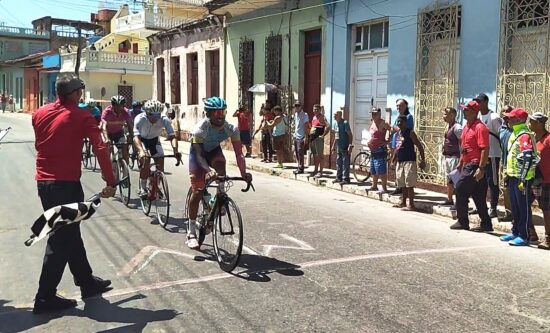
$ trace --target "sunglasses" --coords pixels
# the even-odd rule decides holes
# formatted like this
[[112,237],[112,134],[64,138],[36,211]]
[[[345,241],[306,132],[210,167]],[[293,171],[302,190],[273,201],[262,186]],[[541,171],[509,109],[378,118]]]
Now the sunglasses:
[[215,110],[211,112],[212,115],[216,117],[221,117],[226,115],[227,111],[224,109],[217,109],[219,110]]
[[151,114],[146,116],[148,117],[146,118],[151,119],[157,119],[161,118],[161,115],[159,114]]

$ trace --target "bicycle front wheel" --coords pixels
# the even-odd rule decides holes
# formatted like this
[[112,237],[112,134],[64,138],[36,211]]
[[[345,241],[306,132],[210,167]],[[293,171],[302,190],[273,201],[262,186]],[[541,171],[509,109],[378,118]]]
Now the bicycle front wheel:
[[231,272],[239,263],[243,245],[243,230],[241,214],[238,207],[234,201],[228,197],[223,205],[217,207],[216,217],[214,221],[213,240],[216,257],[219,265],[222,270],[226,272]]
[[119,195],[121,200],[126,206],[129,204],[131,192],[130,170],[125,160],[118,161],[119,173],[119,186],[118,184],[119,191]]
[[82,152],[82,163],[84,168],[87,168],[89,164],[90,147],[88,142],[86,140],[83,145]]
[[353,161],[352,170],[354,176],[357,181],[361,183],[366,182],[371,175],[370,171],[371,157],[369,153],[363,151],[357,154]]
[[165,229],[169,218],[170,208],[170,200],[168,184],[166,177],[163,173],[159,173],[158,178],[158,184],[155,202],[157,217],[159,224]]

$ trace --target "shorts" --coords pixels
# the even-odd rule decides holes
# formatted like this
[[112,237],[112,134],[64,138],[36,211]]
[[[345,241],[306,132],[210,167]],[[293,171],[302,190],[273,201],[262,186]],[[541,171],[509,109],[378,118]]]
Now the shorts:
[[310,147],[311,153],[314,155],[323,155],[324,153],[324,138],[322,137],[318,137],[311,142]]
[[[205,177],[208,171],[201,168],[198,162],[198,153],[193,144],[191,146],[189,157],[189,170],[191,185],[194,190],[203,189],[205,185]],[[214,164],[223,164],[225,166],[226,161],[220,146],[208,152],[203,150],[202,152],[205,159],[209,167],[214,167]],[[220,170],[215,170],[218,172]]]
[[108,139],[116,144],[123,144],[127,143],[126,138],[125,134],[124,136],[124,131],[120,131],[122,132],[110,133],[108,133]]
[[546,211],[550,210],[550,184],[542,184],[542,189],[540,197],[537,197],[537,201],[540,209],[544,211]]
[[397,162],[396,173],[396,183],[398,188],[404,188],[415,187],[417,182],[417,161],[405,161],[403,162]]
[[240,130],[240,139],[242,144],[245,145],[250,145],[252,141],[251,142],[251,137],[250,130]]
[[150,139],[146,139],[139,136],[140,139],[144,148],[150,153],[151,157],[156,157],[163,156],[164,152],[162,146],[158,137]]
[[276,151],[284,150],[285,148],[285,142],[288,141],[288,137],[285,133],[285,135],[275,136],[272,137],[273,143],[273,149]]
[[383,147],[371,153],[371,157],[370,170],[371,175],[376,176],[383,175],[387,174],[387,151],[385,147]]
[[[456,169],[460,161],[460,158],[456,156],[444,156],[444,164],[446,175],[447,176],[453,171]],[[449,184],[453,184],[449,177],[448,180],[447,178]]]

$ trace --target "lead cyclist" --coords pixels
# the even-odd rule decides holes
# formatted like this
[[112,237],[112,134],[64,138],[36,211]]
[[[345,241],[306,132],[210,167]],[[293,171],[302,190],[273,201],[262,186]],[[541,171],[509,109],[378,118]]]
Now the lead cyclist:
[[150,174],[149,168],[150,164],[150,159],[144,157],[149,153],[155,160],[155,162],[159,167],[160,172],[164,170],[164,159],[160,158],[164,153],[159,137],[163,128],[167,131],[167,141],[170,140],[174,154],[179,161],[181,158],[181,153],[178,152],[178,143],[172,126],[170,120],[161,114],[164,109],[164,105],[160,102],[156,100],[148,100],[144,106],[144,111],[135,117],[133,133],[135,134],[134,138],[134,142],[138,152],[139,160],[142,161],[140,169],[140,184],[139,195],[142,199],[147,196],[147,180]]
[[[204,101],[204,110],[206,114],[206,118],[198,122],[193,128],[189,158],[189,168],[192,191],[191,197],[189,201],[189,224],[186,244],[190,249],[198,250],[200,246],[197,239],[196,230],[196,221],[198,209],[202,194],[207,178],[226,175],[226,161],[220,145],[225,140],[230,138],[235,154],[238,167],[243,178],[248,182],[252,182],[252,175],[246,172],[246,164],[244,156],[242,153],[242,146],[238,129],[233,125],[227,122],[225,118],[227,106],[225,100],[219,97],[210,97]],[[224,186],[221,181],[218,185],[218,191],[224,191]],[[211,167],[215,170],[213,173]]]

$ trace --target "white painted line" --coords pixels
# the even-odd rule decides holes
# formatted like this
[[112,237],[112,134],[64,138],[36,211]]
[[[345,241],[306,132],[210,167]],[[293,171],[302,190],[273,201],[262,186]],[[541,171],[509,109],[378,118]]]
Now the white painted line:
[[279,236],[285,239],[298,245],[298,247],[294,246],[271,245],[263,245],[264,249],[263,253],[265,257],[270,255],[272,250],[275,249],[288,249],[297,250],[310,251],[315,250],[314,248],[307,243],[285,234],[280,234]]

